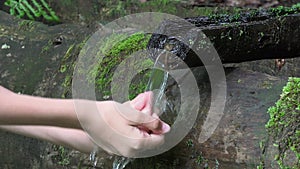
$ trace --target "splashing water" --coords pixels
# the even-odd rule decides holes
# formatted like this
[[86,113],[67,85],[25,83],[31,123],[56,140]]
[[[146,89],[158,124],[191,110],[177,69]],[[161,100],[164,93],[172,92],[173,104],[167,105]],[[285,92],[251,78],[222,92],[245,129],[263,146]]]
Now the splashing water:
[[[145,91],[152,91],[153,93],[153,99],[152,101],[153,105],[152,110],[158,110],[158,112],[154,112],[159,115],[164,112],[165,112],[167,107],[171,108],[170,107],[170,106],[164,94],[167,86],[167,83],[169,75],[168,71],[164,71],[161,69],[167,66],[166,64],[162,64],[161,60],[164,59],[165,61],[168,56],[166,50],[162,50],[156,59]],[[115,156],[112,169],[124,169],[130,162],[134,161],[134,158],[131,158],[119,156]],[[97,157],[97,151],[100,150],[96,147],[90,154],[90,160],[94,168],[95,166],[96,168],[98,158]]]
[[97,156],[97,151],[99,150],[98,147],[94,147],[93,151],[91,152],[89,156],[89,160],[90,160],[94,168],[97,166],[98,159]]
[[[166,71],[161,70],[158,68],[163,67],[167,65],[162,65],[160,61],[159,61],[166,52],[164,49],[157,58],[154,64],[148,84],[145,90],[146,91],[152,91],[153,93],[153,101],[152,99],[153,105],[152,110],[154,110],[154,106],[161,113],[163,113],[168,105],[167,102],[166,98],[164,96],[165,90],[167,86],[168,76],[169,78],[169,73]],[[113,169],[124,169],[128,163],[132,162],[135,159],[124,157],[116,156],[116,157],[113,163]]]
[[153,93],[153,106],[155,106],[151,109],[154,110],[154,107],[158,108],[160,110],[160,114],[164,112],[167,105],[167,101],[164,96],[165,90],[167,86],[167,82],[169,75],[169,73],[168,72],[164,72],[161,70],[157,69],[153,69],[151,77],[150,77],[146,91],[152,91]]
[[[153,105],[161,111],[159,112],[164,112],[166,108],[167,104],[167,101],[164,96],[164,93],[167,86],[168,76],[169,78],[169,73],[161,70],[157,69],[158,65],[158,61],[159,57],[158,58],[154,64],[154,67],[151,73],[151,75],[148,84],[146,88],[146,91],[153,91]],[[114,161],[113,164],[113,169],[124,169],[128,163],[129,163],[135,159],[131,158],[116,156]]]
[[133,158],[122,157],[120,156],[116,156],[114,161],[113,164],[113,169],[123,169],[125,168],[127,164],[134,160]]

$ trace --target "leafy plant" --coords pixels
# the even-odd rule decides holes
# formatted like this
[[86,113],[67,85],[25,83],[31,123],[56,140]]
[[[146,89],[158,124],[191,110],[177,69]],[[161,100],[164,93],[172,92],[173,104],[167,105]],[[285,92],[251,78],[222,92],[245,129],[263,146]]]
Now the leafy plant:
[[194,146],[194,144],[192,139],[188,139],[186,142],[188,148],[189,147],[190,148]]
[[[269,107],[268,111],[270,118],[267,124],[266,123],[266,128],[270,137],[273,142],[273,146],[278,150],[278,154],[275,156],[275,160],[276,160],[281,169],[289,169],[300,168],[300,123],[300,78],[289,78],[287,85],[283,89],[280,99],[276,102],[275,106]],[[293,153],[296,159],[292,165],[286,162]]]
[[64,166],[68,166],[70,163],[70,150],[62,146],[53,145],[53,152],[54,150],[57,154],[51,157],[54,162],[60,165]]
[[10,7],[10,14],[19,18],[22,18],[26,16],[27,18],[31,20],[35,20],[41,17],[43,17],[45,20],[53,22],[59,22],[59,18],[58,17],[49,5],[44,1],[46,0],[39,0],[39,2],[35,0],[6,0],[5,5]]

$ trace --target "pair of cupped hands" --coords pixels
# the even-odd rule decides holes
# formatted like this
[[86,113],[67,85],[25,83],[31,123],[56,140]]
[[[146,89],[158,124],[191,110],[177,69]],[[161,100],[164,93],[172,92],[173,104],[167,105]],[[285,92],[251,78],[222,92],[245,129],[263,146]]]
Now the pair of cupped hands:
[[[161,120],[157,114],[158,113],[153,113],[153,109],[157,110],[152,104],[152,92],[146,92],[141,94],[140,94],[134,99],[121,104],[114,101],[106,101],[94,103],[86,100],[79,100],[75,101],[77,114],[82,126],[96,145],[110,153],[120,155],[127,157],[136,157],[145,156],[144,151],[151,149],[156,148],[164,143],[164,134],[170,131],[170,126]],[[96,110],[92,108],[96,106]]]
[[[68,99],[53,99],[24,95],[16,94],[0,86],[0,129],[31,137],[48,141],[53,143],[70,147],[89,154],[95,147],[99,147],[109,153],[129,157],[135,157],[142,152],[153,148],[158,147],[164,143],[165,136],[170,130],[170,126],[161,120],[157,114],[153,112],[152,98],[154,93],[148,92],[140,94],[132,100],[124,103],[120,103],[113,101],[95,101]],[[96,107],[94,114],[89,112],[92,106]]]
[[[83,107],[83,110],[77,110],[79,115],[78,116],[83,126],[92,138],[93,141],[103,149],[111,153],[121,155],[128,157],[137,157],[147,150],[155,148],[163,144],[164,142],[164,134],[170,131],[170,126],[161,120],[157,114],[158,113],[153,113],[153,109],[157,110],[152,104],[152,92],[147,92],[140,94],[134,99],[123,104],[113,101],[98,102],[96,105],[97,109],[94,114],[90,112],[90,117],[85,116],[85,108],[93,106],[84,106],[85,104],[79,105],[78,107]],[[104,129],[99,136],[99,128]],[[99,116],[99,111],[102,116]]]

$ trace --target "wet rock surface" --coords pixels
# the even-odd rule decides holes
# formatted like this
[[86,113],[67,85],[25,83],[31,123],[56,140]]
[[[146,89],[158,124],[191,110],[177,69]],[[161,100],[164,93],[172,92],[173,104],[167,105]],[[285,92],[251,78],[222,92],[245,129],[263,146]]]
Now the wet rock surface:
[[[300,76],[299,59],[290,59],[280,71],[273,67],[274,60],[257,61],[238,64],[226,65],[227,91],[226,107],[221,121],[213,135],[205,143],[199,143],[198,141],[210,102],[210,88],[207,75],[203,72],[203,68],[193,68],[200,88],[201,102],[202,107],[196,123],[188,135],[183,139],[181,143],[168,152],[158,156],[146,159],[138,159],[129,165],[128,169],[147,168],[164,168],[193,169],[211,167],[224,169],[255,168],[259,162],[260,154],[259,142],[265,135],[264,125],[268,118],[266,112],[269,106],[273,105],[278,99],[282,89],[287,80],[287,76]],[[6,48],[0,49],[0,84],[16,92],[31,94],[48,97],[61,97],[64,91],[63,83],[66,76],[61,69],[71,45],[81,43],[92,31],[84,27],[73,25],[60,25],[53,27],[31,22],[21,24],[20,21],[0,11],[0,17],[1,23],[8,23],[8,26],[0,25],[0,38],[1,46],[7,44]],[[70,164],[66,166],[59,165],[55,157],[59,152],[54,150],[52,145],[44,142],[7,133],[0,132],[0,168],[7,169],[32,168],[75,168],[91,166],[86,155],[73,151],[69,151]],[[106,168],[111,167],[111,157],[103,155],[100,160],[97,168]],[[78,50],[71,49],[70,59],[78,54]],[[169,89],[174,95],[178,95],[175,87]],[[274,158],[270,156],[270,160]]]
[[219,157],[220,160],[225,161],[246,164],[247,167],[252,168],[259,162],[260,153],[259,142],[265,137],[264,125],[268,118],[266,112],[269,106],[273,105],[274,103],[279,97],[282,88],[285,84],[287,80],[265,74],[254,72],[247,70],[237,69],[227,74],[227,90],[228,94],[226,100],[226,105],[223,117],[217,129],[209,140],[203,144],[200,144],[201,150],[211,158]]
[[[266,134],[264,126],[268,119],[267,109],[277,101],[281,92],[282,88],[286,83],[287,79],[273,76],[266,74],[239,68],[226,69],[227,94],[225,110],[222,118],[217,128],[210,138],[203,143],[198,141],[202,129],[203,123],[206,119],[208,110],[210,103],[210,89],[207,77],[203,72],[203,68],[195,68],[194,71],[200,86],[201,104],[201,108],[194,126],[186,137],[175,147],[169,151],[159,156],[147,159],[137,159],[127,167],[133,169],[139,168],[139,166],[145,166],[145,168],[156,168],[160,166],[163,168],[194,168],[192,169],[209,167],[214,168],[218,167],[223,169],[256,168],[260,161],[261,150],[259,145],[261,140],[265,138]],[[271,157],[265,161],[272,161],[273,157]],[[176,90],[173,90],[173,94],[177,96]]]
[[[94,30],[72,24],[64,25],[59,25],[50,27],[41,23],[37,22],[23,20],[17,19],[0,10],[0,19],[1,23],[0,28],[0,84],[18,93],[47,97],[60,98],[64,90],[62,84],[66,75],[59,70],[64,63],[66,56],[70,57],[78,54],[77,50],[70,50],[70,46],[79,44]],[[58,151],[54,150],[51,144],[34,139],[24,137],[0,131],[0,168],[7,169],[32,168],[64,168],[56,163],[60,160],[55,160],[56,157],[60,156]],[[76,153],[72,153],[74,157],[78,157],[76,161],[72,161],[76,167],[83,156],[76,156]]]

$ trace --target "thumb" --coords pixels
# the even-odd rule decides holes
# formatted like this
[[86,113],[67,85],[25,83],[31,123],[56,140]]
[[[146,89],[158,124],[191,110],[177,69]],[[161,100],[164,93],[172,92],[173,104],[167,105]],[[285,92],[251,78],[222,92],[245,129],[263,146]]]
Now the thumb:
[[146,92],[140,94],[135,98],[131,101],[130,102],[132,107],[139,111],[141,111],[146,114],[151,115],[152,115],[152,109],[153,97],[153,93],[150,91]]

